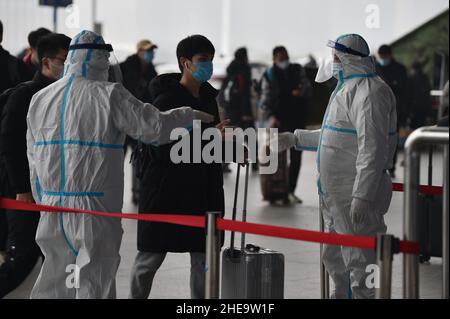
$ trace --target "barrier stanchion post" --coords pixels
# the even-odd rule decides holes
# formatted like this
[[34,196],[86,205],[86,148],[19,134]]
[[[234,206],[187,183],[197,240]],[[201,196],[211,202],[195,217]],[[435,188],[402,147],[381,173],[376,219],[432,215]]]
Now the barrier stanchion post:
[[442,262],[443,272],[443,289],[442,296],[445,300],[449,298],[449,234],[449,146],[448,144],[444,146],[444,167],[443,174],[444,178],[443,185],[443,232],[442,231],[443,237],[443,258]]
[[[329,291],[329,277],[328,272],[327,272],[323,262],[323,250],[324,244],[320,243],[320,285],[321,299],[329,299],[330,296]],[[319,209],[319,220],[320,232],[324,232],[325,227],[324,226],[323,214],[322,209],[322,203],[320,200]]]
[[207,212],[206,217],[206,225],[207,229],[206,246],[205,284],[205,299],[219,299],[219,293],[220,283],[219,279],[220,271],[220,251],[219,246],[220,236],[217,230],[216,222],[221,213],[219,212]]
[[[404,207],[405,211],[404,218],[404,239],[406,240],[418,242],[419,239],[418,234],[417,201],[419,182],[419,175],[420,155],[417,150],[405,148],[405,152],[406,160],[404,194]],[[404,254],[403,260],[404,274],[403,286],[404,298],[407,299],[418,299],[419,295],[419,256],[412,254]]]
[[[419,241],[418,231],[417,204],[417,199],[419,188],[420,166],[420,148],[425,145],[436,144],[444,145],[444,149],[447,157],[444,166],[444,185],[448,180],[448,159],[449,129],[442,127],[423,127],[414,131],[408,138],[405,143],[405,163],[404,212],[404,240],[415,242]],[[404,254],[403,270],[403,297],[406,299],[417,299],[419,296],[419,256],[414,254]],[[449,281],[445,277],[448,273],[448,219],[443,224],[443,238],[446,251],[442,254],[446,254],[447,259],[443,259],[443,264],[444,270],[443,279]],[[445,195],[445,189],[444,192],[444,213],[446,204]],[[443,218],[448,218],[448,214]]]
[[398,241],[392,235],[382,234],[377,234],[377,244],[376,249],[378,270],[379,272],[378,286],[376,289],[376,299],[391,299],[392,275],[392,265],[394,250]]

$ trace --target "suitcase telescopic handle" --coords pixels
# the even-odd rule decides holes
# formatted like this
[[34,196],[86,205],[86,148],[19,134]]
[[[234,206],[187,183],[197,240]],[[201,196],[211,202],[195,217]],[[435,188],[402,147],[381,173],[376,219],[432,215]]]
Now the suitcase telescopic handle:
[[[235,185],[235,189],[233,205],[232,212],[232,220],[234,221],[236,220],[237,208],[237,204],[239,185],[240,169],[240,165],[238,165],[237,170],[236,180]],[[231,232],[230,243],[230,251],[233,251],[234,249],[235,232]]]
[[[244,200],[242,214],[242,221],[245,222],[246,222],[247,218],[247,206],[248,188],[249,170],[250,164],[246,162],[245,175],[244,194]],[[242,233],[241,238],[241,251],[243,252],[245,248],[245,233]]]

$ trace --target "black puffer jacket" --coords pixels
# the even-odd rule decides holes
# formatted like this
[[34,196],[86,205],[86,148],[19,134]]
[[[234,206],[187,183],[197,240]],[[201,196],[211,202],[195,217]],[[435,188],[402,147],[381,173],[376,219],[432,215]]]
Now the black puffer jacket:
[[[170,159],[170,150],[173,143],[158,147],[146,146],[143,174],[141,178],[139,210],[140,213],[155,213],[204,216],[206,211],[217,211],[224,212],[224,201],[223,178],[221,164],[193,163],[186,163],[174,164]],[[205,252],[205,229],[180,226],[162,223],[147,222],[139,221],[138,226],[138,250],[148,252]],[[217,122],[212,125],[218,124],[219,118],[218,109],[216,101],[217,91],[207,82],[201,87],[199,100],[192,96],[188,90],[179,83],[181,74],[165,74],[154,79],[150,86],[154,105],[163,111],[183,106],[188,106],[214,115]],[[191,133],[191,158],[192,156],[192,131]],[[202,125],[203,130],[211,125]],[[203,146],[209,141],[203,141]]]

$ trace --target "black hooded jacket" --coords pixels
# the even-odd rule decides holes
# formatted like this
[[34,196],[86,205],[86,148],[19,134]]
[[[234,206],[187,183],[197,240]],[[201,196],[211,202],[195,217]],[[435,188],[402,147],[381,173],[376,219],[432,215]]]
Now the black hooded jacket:
[[37,71],[32,81],[26,82],[18,85],[10,95],[0,117],[0,166],[5,168],[7,173],[8,187],[13,194],[26,193],[31,192],[29,164],[28,164],[26,139],[27,127],[26,119],[31,100],[34,94],[55,81],[48,78]]
[[[143,172],[141,177],[139,211],[141,213],[175,214],[204,216],[207,211],[217,211],[224,212],[224,201],[223,178],[221,164],[193,163],[173,163],[170,158],[170,151],[175,142],[170,144],[157,147],[145,145]],[[187,227],[168,224],[139,221],[138,226],[138,250],[146,252],[205,252],[205,230],[200,228]],[[180,84],[181,74],[165,74],[157,77],[150,83],[150,90],[154,105],[162,111],[166,111],[177,107],[186,106],[212,114],[216,117],[216,123],[208,125],[202,124],[202,131],[208,127],[215,126],[219,121],[219,115],[216,101],[217,91],[208,83],[203,84],[200,91],[200,98],[196,98],[184,87]],[[190,154],[192,159],[192,131],[191,134],[191,149]],[[204,141],[201,145],[205,145],[209,141]]]
[[[230,119],[232,125],[244,127],[246,123],[242,123],[242,117],[245,116],[252,117],[251,102],[251,70],[248,63],[235,59],[230,64],[227,68],[227,75],[222,85],[221,92],[223,96],[223,102],[225,109],[227,119]],[[225,102],[225,95],[229,98]],[[223,91],[228,90],[227,94]]]

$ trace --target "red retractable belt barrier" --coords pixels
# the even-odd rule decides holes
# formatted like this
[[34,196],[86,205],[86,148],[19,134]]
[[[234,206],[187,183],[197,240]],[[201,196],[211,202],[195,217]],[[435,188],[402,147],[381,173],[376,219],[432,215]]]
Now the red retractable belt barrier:
[[[419,185],[419,192],[423,194],[436,195],[442,195],[443,193],[443,187],[437,186]],[[393,191],[400,192],[404,192],[404,184],[400,183],[392,183]]]
[[[367,236],[358,236],[330,233],[268,225],[236,221],[219,218],[217,222],[217,229],[274,237],[336,245],[367,249],[376,249],[376,238]],[[18,201],[10,199],[0,198],[0,208],[24,211],[41,212],[85,214],[125,219],[160,222],[168,223],[192,227],[205,228],[205,217],[201,216],[157,214],[138,214],[97,212],[85,210],[43,205],[36,204]],[[415,242],[405,241],[400,241],[400,247],[399,252],[414,254],[419,254],[419,244]]]

